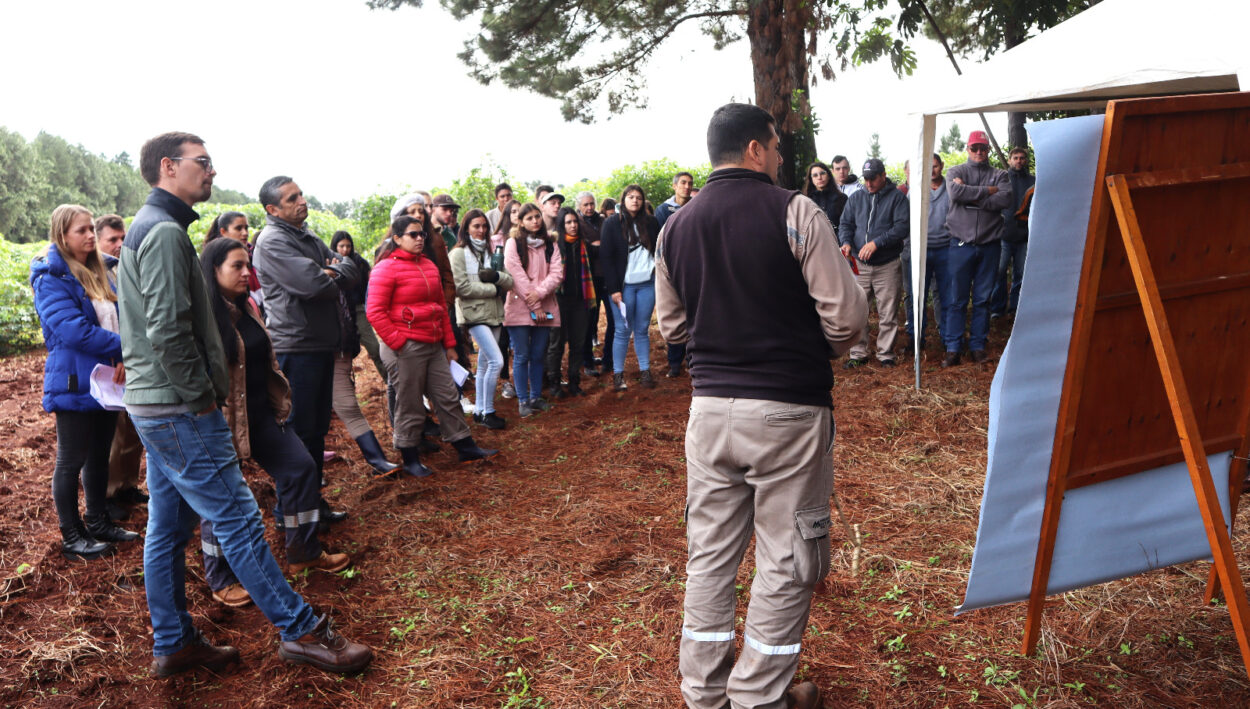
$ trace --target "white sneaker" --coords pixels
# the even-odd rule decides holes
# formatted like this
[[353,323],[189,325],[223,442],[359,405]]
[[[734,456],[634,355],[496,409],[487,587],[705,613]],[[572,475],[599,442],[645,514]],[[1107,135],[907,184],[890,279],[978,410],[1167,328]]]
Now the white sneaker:
[[512,399],[516,397],[516,391],[512,381],[504,381],[501,396],[506,399]]
[[472,414],[475,410],[475,404],[466,397],[462,397],[460,402],[462,407],[463,412],[466,414]]

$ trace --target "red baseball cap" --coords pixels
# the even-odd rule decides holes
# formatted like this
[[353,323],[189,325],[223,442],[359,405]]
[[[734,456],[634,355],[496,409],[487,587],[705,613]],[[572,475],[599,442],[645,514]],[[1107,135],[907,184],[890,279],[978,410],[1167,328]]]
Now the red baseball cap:
[[967,141],[967,145],[971,146],[974,145],[989,145],[990,143],[988,136],[984,131],[978,130],[971,132]]

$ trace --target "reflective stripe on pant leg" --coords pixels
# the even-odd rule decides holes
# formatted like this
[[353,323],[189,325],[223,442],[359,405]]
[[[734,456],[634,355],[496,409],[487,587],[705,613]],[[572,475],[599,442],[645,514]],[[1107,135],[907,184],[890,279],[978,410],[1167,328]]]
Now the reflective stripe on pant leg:
[[801,649],[801,643],[797,643],[788,645],[771,645],[763,643],[748,634],[744,634],[744,642],[748,646],[764,655],[795,655],[799,653]]

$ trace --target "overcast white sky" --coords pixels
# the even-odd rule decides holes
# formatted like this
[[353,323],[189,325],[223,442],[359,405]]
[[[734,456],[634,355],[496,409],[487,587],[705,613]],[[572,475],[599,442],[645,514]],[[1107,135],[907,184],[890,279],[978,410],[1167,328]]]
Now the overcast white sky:
[[[681,29],[658,50],[648,70],[650,107],[589,125],[564,123],[555,100],[475,82],[455,55],[476,27],[455,21],[432,0],[422,9],[370,11],[363,0],[217,0],[208,3],[158,0],[0,2],[0,23],[6,30],[0,53],[0,124],[31,138],[43,130],[110,157],[125,150],[136,158],[145,139],[169,129],[201,134],[219,172],[217,185],[254,195],[265,178],[286,173],[323,201],[347,200],[379,191],[446,184],[489,157],[521,181],[538,179],[558,185],[604,176],[620,165],[665,157],[692,164],[706,161],[705,122],[716,107],[731,100],[750,101],[754,95],[747,44],[742,41],[718,53],[693,25]],[[822,127],[816,143],[822,158],[844,152],[856,167],[863,159],[872,133],[878,131],[887,161],[900,161],[915,143],[914,124],[907,119],[922,88],[950,78],[954,73],[937,43],[918,39],[919,67],[914,76],[900,82],[884,64],[861,68],[813,88],[813,107]],[[1005,114],[990,116],[995,134],[1005,138]],[[959,118],[964,135],[980,125],[975,116]],[[940,136],[954,120],[946,116],[937,123]]]

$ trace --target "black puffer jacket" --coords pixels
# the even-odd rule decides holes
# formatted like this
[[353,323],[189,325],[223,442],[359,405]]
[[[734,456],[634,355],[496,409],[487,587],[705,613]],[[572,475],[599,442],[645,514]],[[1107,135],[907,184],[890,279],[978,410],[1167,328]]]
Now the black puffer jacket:
[[839,226],[842,214],[849,198],[839,190],[831,183],[830,187],[824,191],[814,189],[807,196],[819,206],[829,219],[836,233]]

